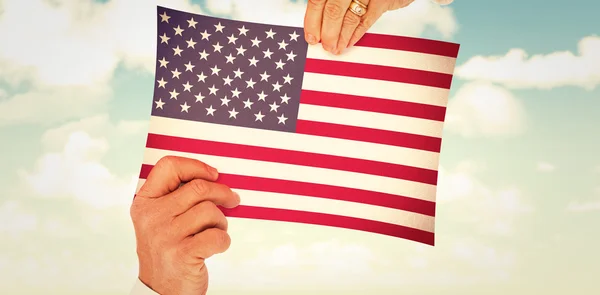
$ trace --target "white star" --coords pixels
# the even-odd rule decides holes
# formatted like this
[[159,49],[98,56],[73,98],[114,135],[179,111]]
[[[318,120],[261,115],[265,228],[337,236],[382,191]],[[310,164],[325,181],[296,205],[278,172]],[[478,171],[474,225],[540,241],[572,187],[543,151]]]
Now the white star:
[[244,108],[247,108],[251,109],[251,105],[252,107],[253,102],[251,102],[249,98],[245,101],[244,102]]
[[230,111],[228,111],[230,115],[229,118],[236,118],[236,115],[240,112],[235,111],[235,108],[234,108]]
[[191,39],[186,41],[188,45],[187,49],[188,48],[190,48],[190,47],[195,49],[195,44],[196,44],[198,43],[192,40],[194,39],[190,38]]
[[233,34],[229,37],[227,37],[229,41],[228,44],[232,44],[231,43],[235,44],[235,43],[238,38],[236,37]]
[[264,116],[265,115],[261,115],[263,114],[260,111],[256,114],[255,115],[256,118],[255,121],[261,121],[262,123],[262,120]]
[[211,67],[212,75],[217,75],[218,77],[218,73],[219,73],[221,69],[220,69],[215,65],[212,69]]
[[188,83],[190,82],[188,81],[187,80],[186,84],[183,84],[184,90],[185,91],[191,92],[191,88],[194,86]]
[[181,51],[182,53],[183,49],[180,49],[178,45],[176,48],[173,48],[174,52],[174,55],[178,55],[181,56]]
[[180,112],[185,112],[187,113],[189,108],[191,107],[187,105],[187,101],[186,103],[185,101],[183,105],[181,105],[182,111]]
[[183,33],[184,29],[181,29],[179,25],[175,28],[174,27],[175,32],[175,35],[178,35],[182,36],[182,31]]
[[195,65],[192,65],[191,62],[190,60],[186,65],[185,63],[186,71],[190,71],[193,72],[193,67],[194,69]]
[[256,83],[257,82],[255,82],[251,79],[247,81],[246,80],[247,86],[247,88],[253,88]]
[[207,58],[209,55],[210,54],[205,52],[207,51],[203,50],[203,52],[198,53],[201,55],[200,59],[204,59],[207,60]]
[[201,33],[202,37],[202,40],[209,40],[209,37],[212,35],[206,31],[208,30],[205,30],[205,31]]
[[225,78],[223,78],[224,82],[224,85],[230,85],[231,87],[231,82],[234,80],[232,79],[228,76]]
[[195,94],[196,102],[199,102],[203,103],[203,99],[206,98],[199,92],[196,96]]
[[202,73],[204,72],[201,72],[201,74],[197,75],[198,79],[198,82],[203,81],[201,82],[205,82],[205,79],[208,77]]
[[283,40],[282,41],[278,43],[279,47],[279,49],[284,49],[285,51],[288,44]]
[[282,105],[283,103],[288,104],[288,102],[291,98],[292,97],[288,97],[287,94],[283,94],[285,95],[280,97],[282,101]]
[[255,65],[253,66],[257,66],[257,64],[258,60],[254,57],[251,59],[249,59],[250,63],[250,66]]
[[180,94],[174,89],[170,92],[169,93],[171,94],[170,99],[174,99],[177,100],[177,96]]
[[161,79],[156,81],[159,83],[159,86],[157,87],[162,88],[160,87],[165,88],[165,85],[169,82],[165,81],[164,80],[161,76]]
[[226,56],[227,62],[228,63],[232,63],[233,65],[233,63],[235,59],[235,58],[230,52],[229,56]]
[[275,39],[274,38],[274,34],[275,36],[276,32],[273,32],[271,28],[268,32],[264,32],[267,34],[267,38]]
[[239,67],[235,72],[234,70],[235,77],[233,78],[240,78],[241,80],[242,74],[245,73],[241,71]]
[[287,60],[289,61],[290,60],[294,61],[294,59],[297,55],[292,52],[294,51],[289,52],[291,53],[286,54],[288,58]]
[[260,100],[265,101],[266,101],[265,99],[268,95],[265,94],[263,90],[259,95],[258,93],[259,99],[258,97],[259,102]]
[[254,46],[259,47],[259,44],[263,41],[259,40],[256,36],[252,41],[251,39],[253,48]]
[[217,25],[215,25],[216,30],[214,31],[217,32],[223,32],[223,30],[225,27],[221,25],[220,21]]
[[167,15],[165,10],[162,15],[158,15],[161,17],[161,22],[166,22],[168,23],[170,18],[171,17]]
[[284,85],[280,85],[277,81],[275,84],[272,84],[273,88],[273,91],[280,91],[280,88]]
[[279,121],[278,124],[284,124],[285,126],[285,122],[287,119],[282,113],[280,117],[277,117]]
[[237,55],[244,55],[244,54],[247,49],[244,49],[243,46],[239,46],[241,47],[237,48]]
[[213,94],[211,95],[216,95],[216,94],[219,89],[215,88],[215,85],[213,85],[213,86],[209,88],[210,94],[208,95]]
[[244,27],[238,29],[240,31],[240,35],[246,35],[246,34],[249,30],[245,28],[245,26],[242,26]]
[[224,106],[228,106],[228,104],[231,100],[228,99],[226,95],[225,98],[224,96],[221,100],[222,103],[221,106],[226,105]]
[[298,36],[299,37],[298,33],[297,35],[295,30],[292,34],[288,34],[290,35],[290,41],[297,41]]
[[210,108],[206,108],[207,111],[207,115],[215,116],[214,115],[214,111],[215,113],[216,109],[213,109],[212,106],[212,105],[208,107]]
[[173,75],[173,78],[175,78],[179,79],[179,74],[180,76],[181,72],[179,72],[177,68],[173,71],[171,71]]
[[270,107],[270,111],[278,112],[277,111],[277,110],[279,106],[280,105],[277,105],[274,101],[273,104],[269,105]]
[[260,74],[261,78],[261,81],[267,81],[268,83],[268,77],[269,79],[270,75],[268,75],[266,71],[262,74]]
[[224,47],[220,45],[218,41],[216,44],[217,45],[213,45],[214,49],[214,52],[221,52],[221,49]]
[[160,64],[160,67],[164,67],[167,68],[167,64],[169,63],[163,56],[162,60],[159,60]]
[[159,101],[155,101],[157,110],[158,108],[163,109],[163,105],[166,104],[161,100],[163,99],[159,99]]
[[283,63],[281,59],[277,62],[276,63],[276,68],[279,69],[283,69],[284,64],[285,65],[284,61]]
[[161,39],[161,44],[164,43],[168,44],[168,40],[171,38],[167,36],[166,33],[163,33],[163,35],[158,37],[162,38]]
[[293,81],[293,77],[291,77],[288,73],[284,78],[283,76],[284,80],[284,84],[291,84],[292,79]]
[[241,94],[240,90],[239,92],[237,87],[236,89],[231,91],[232,93],[232,97],[238,97],[239,99],[239,94]]
[[272,54],[274,53],[269,51],[271,50],[267,49],[266,51],[263,51],[264,55],[264,58],[268,58],[270,59]]
[[199,22],[194,21],[194,19],[192,18],[189,20],[188,21],[187,19],[188,25],[189,23],[188,28],[191,27],[197,28],[194,26]]

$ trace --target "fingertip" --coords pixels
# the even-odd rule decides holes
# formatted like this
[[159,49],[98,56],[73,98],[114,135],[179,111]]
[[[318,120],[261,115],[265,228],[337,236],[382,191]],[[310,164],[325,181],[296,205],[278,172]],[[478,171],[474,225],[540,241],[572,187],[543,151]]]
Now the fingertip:
[[231,209],[232,208],[239,206],[241,202],[241,199],[239,193],[238,193],[234,191],[233,192],[234,196],[234,200],[235,200],[232,204],[232,205]]
[[234,208],[240,205],[241,201],[240,194],[232,190],[232,197],[230,198],[225,202],[223,202],[222,207],[230,209]]
[[317,44],[318,43],[318,39],[314,35],[309,33],[305,33],[305,39],[308,44],[313,45]]

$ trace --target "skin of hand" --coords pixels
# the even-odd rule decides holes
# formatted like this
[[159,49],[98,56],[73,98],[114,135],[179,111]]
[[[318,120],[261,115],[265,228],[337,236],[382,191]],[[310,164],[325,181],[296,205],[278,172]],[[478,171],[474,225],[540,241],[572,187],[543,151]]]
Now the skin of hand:
[[[352,0],[308,0],[306,12],[304,20],[305,36],[305,40],[312,45],[321,42],[324,49],[334,54],[339,54],[345,49],[357,43],[361,38],[385,12],[402,8],[411,4],[415,0],[360,0],[360,2],[367,6],[367,13],[360,17],[348,10]],[[434,0],[439,4],[446,5],[452,2],[452,0]]]
[[130,209],[136,237],[139,266],[139,280],[161,295],[205,295],[208,288],[208,271],[203,261],[213,255],[224,252],[229,248],[231,241],[227,232],[228,222],[217,205],[227,208],[239,206],[240,199],[238,195],[225,185],[215,183],[218,177],[217,169],[197,160],[178,157],[168,156],[159,160],[149,174],[147,180],[136,195]]

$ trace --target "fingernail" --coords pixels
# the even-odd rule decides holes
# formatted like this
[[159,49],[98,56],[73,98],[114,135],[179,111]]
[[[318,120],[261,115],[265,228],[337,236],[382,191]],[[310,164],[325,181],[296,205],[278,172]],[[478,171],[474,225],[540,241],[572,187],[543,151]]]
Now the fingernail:
[[233,192],[235,196],[236,196],[238,201],[236,202],[237,204],[236,206],[240,204],[241,200],[239,193],[238,193],[234,191]]
[[314,35],[308,34],[307,34],[306,38],[308,43],[312,45],[316,44],[316,37],[312,36]]

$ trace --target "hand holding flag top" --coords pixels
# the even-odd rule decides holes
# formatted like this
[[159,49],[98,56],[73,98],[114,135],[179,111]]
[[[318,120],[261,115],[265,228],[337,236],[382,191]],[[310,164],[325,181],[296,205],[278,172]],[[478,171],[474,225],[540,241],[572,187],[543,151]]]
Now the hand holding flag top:
[[[361,39],[364,35],[386,11],[394,10],[405,7],[415,1],[413,0],[308,0],[308,3],[304,21],[305,39],[309,44],[313,45],[321,42],[324,49],[334,54],[339,54],[345,49],[353,45]],[[454,0],[432,0],[442,5],[450,4]]]

